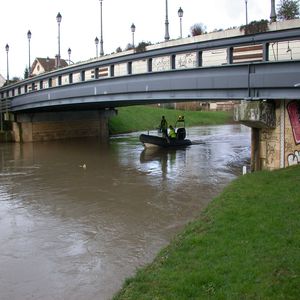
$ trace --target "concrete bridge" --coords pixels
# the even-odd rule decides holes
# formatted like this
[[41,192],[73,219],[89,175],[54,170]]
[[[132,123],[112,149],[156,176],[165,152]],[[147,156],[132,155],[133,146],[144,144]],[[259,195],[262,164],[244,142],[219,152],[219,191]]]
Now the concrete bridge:
[[300,150],[298,134],[299,129],[300,63],[300,34],[299,21],[272,23],[268,32],[251,35],[246,35],[235,30],[165,43],[149,47],[143,53],[127,52],[70,66],[24,80],[0,89],[1,116],[5,111],[5,117],[13,121],[15,141],[33,141],[87,135],[98,135],[107,136],[107,120],[116,107],[137,104],[146,104],[201,100],[244,100],[237,109],[235,115],[236,120],[252,127],[252,168],[256,170],[265,168],[270,169],[282,167],[300,161]]

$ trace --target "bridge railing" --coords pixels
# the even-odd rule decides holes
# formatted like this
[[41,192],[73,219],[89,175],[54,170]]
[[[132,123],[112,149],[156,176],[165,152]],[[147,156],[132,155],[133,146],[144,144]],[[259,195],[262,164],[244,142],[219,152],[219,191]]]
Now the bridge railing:
[[291,29],[274,31],[252,35],[239,36],[215,40],[211,40],[150,50],[139,53],[133,53],[117,57],[110,57],[81,64],[77,64],[33,77],[1,88],[0,91],[0,100],[8,99],[43,90],[53,89],[61,86],[79,84],[93,80],[104,80],[122,76],[129,76],[148,73],[159,72],[170,72],[182,69],[203,68],[221,66],[235,64],[244,64],[264,62],[272,62],[284,60],[296,60],[300,59],[300,28],[295,28]]

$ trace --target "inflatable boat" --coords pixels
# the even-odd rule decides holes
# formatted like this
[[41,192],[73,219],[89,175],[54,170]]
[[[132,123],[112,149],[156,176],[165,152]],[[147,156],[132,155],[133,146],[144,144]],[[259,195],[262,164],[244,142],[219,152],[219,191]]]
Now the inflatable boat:
[[164,137],[157,136],[144,134],[141,134],[139,138],[145,147],[146,148],[159,147],[168,148],[183,147],[187,146],[192,145],[192,143],[189,139],[185,139],[186,133],[185,128],[178,128],[177,132],[176,133],[176,138]]

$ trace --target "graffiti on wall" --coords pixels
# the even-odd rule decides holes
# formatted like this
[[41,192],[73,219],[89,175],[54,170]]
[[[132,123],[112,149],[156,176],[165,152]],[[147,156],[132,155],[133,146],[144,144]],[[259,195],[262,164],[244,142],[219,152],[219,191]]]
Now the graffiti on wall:
[[184,54],[180,54],[177,56],[176,57],[176,68],[180,69],[185,68],[194,68],[197,66],[196,63],[196,53],[186,53]]
[[288,157],[288,164],[289,166],[294,165],[300,164],[300,151],[296,151],[298,150],[294,151],[294,153],[289,154]]
[[291,101],[287,106],[287,108],[291,124],[294,138],[296,145],[300,144],[300,102],[295,101]]
[[[300,145],[300,102],[298,101],[293,101],[289,103],[288,102],[287,109],[288,113],[295,143],[296,145]],[[292,153],[289,153],[287,158],[289,166],[297,164],[300,164],[300,151],[296,150]]]

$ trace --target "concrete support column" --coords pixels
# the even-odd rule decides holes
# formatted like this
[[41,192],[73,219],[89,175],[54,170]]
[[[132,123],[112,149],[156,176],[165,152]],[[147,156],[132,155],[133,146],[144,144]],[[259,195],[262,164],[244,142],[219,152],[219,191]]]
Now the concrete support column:
[[260,162],[260,130],[257,128],[251,128],[251,172],[257,171],[261,169]]
[[17,122],[13,123],[14,142],[28,142],[43,141],[72,138],[98,136],[105,141],[109,136],[108,127],[108,118],[116,114],[116,110],[95,110],[93,111],[75,111],[53,112],[46,112],[24,113],[17,115]]
[[263,101],[250,101],[241,103],[235,111],[235,119],[240,122],[252,128],[251,145],[251,171],[264,170],[273,170],[286,167],[300,163],[300,100],[283,100]]
[[285,109],[286,111],[285,104],[285,100],[282,100],[280,104],[280,168],[284,168],[285,166]]

